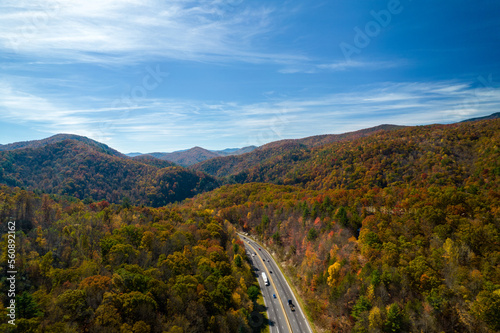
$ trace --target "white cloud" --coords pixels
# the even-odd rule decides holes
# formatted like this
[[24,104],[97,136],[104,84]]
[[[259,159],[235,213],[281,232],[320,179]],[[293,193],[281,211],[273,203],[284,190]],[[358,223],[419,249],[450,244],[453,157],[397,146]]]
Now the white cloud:
[[342,71],[353,68],[388,68],[397,66],[396,62],[378,62],[374,61],[370,62],[354,61],[341,61],[337,62],[325,64],[321,64],[317,66],[319,69],[323,69],[335,71]]
[[31,92],[30,87],[16,86],[0,81],[0,120],[28,124],[35,129],[49,134],[72,133],[88,136],[125,152],[130,150],[153,151],[172,151],[198,145],[216,149],[228,146],[260,145],[280,139],[330,133],[341,133],[386,123],[409,125],[436,123],[448,123],[497,112],[500,107],[500,89],[488,87],[473,88],[470,84],[453,82],[414,83],[386,83],[379,86],[363,86],[357,91],[338,93],[314,97],[275,98],[271,100],[245,104],[229,101],[210,103],[193,100],[146,98],[137,101],[136,106],[129,108],[114,108],[109,100],[95,98],[89,105],[83,99],[75,101],[58,96],[42,95]]
[[144,1],[104,0],[51,0],[11,1],[7,0],[0,3],[0,50],[16,52],[20,54],[40,58],[51,59],[46,61],[96,62],[128,62],[151,57],[199,60],[213,60],[229,58],[245,61],[258,62],[268,61],[279,62],[301,58],[292,55],[268,53],[254,48],[252,44],[255,37],[272,32],[273,23],[270,17],[273,10],[265,6],[257,6],[248,2],[220,1],[148,0]]
[[368,70],[375,70],[386,69],[403,66],[407,64],[407,61],[400,60],[388,61],[347,61],[343,60],[338,62],[315,64],[303,62],[297,63],[292,62],[278,72],[285,74],[291,74],[300,73],[313,74],[326,71],[331,72],[338,72],[357,69]]

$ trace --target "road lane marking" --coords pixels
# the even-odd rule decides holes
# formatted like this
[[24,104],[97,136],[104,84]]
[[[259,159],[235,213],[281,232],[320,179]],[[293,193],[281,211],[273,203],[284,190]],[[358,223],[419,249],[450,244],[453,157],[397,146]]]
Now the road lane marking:
[[[269,276],[269,280],[275,290],[277,291],[277,289],[272,278],[270,278],[270,274],[262,258],[258,252],[254,249],[252,245],[248,241],[249,246],[253,249],[258,257],[261,261],[264,267],[264,268]],[[293,332],[288,316],[287,312],[285,310],[279,294],[278,292],[277,297],[278,299],[283,312],[284,313],[286,322],[290,332],[294,333]]]
[[[283,276],[284,283],[287,285],[290,294],[290,298],[291,298],[295,301],[297,305],[296,307],[299,309],[300,313],[304,319],[305,324],[308,331],[312,333],[312,330],[310,326],[309,322],[306,318],[304,312],[301,307],[297,300],[294,293],[285,276],[278,266],[273,258],[269,252],[265,249],[263,245],[258,244],[257,242],[250,239],[249,236],[245,236],[249,238],[246,239],[247,243],[251,246],[252,241],[254,243],[256,247],[261,248],[262,253],[266,253],[271,259],[273,259],[273,262],[277,268]],[[290,328],[290,324],[288,319],[288,315],[285,311],[286,320],[287,318],[287,323]],[[259,254],[258,254],[256,250],[255,253],[260,257],[261,261],[263,261]],[[284,307],[283,306],[280,298],[280,303],[282,308]],[[264,261],[264,267],[265,267],[267,271],[267,268]],[[281,284],[279,277],[277,281]],[[273,285],[277,291],[278,290],[274,285],[273,283]],[[288,294],[287,292],[283,292],[284,294]],[[240,236],[242,235],[237,234]]]

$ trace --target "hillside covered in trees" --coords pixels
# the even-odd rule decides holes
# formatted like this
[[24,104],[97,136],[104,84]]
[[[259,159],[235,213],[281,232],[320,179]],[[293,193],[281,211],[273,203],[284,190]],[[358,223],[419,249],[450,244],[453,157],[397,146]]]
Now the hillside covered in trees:
[[[186,204],[216,209],[218,215],[261,239],[276,253],[286,272],[300,291],[313,322],[324,330],[338,332],[494,332],[500,329],[500,120],[406,128],[393,132],[380,132],[368,137],[309,149],[302,147],[277,156],[265,163],[235,175],[235,179],[249,184],[226,186],[198,197]],[[292,185],[266,184],[261,181]]]
[[67,139],[51,143],[47,143],[35,148],[25,147],[0,152],[0,182],[12,186],[25,187],[32,190],[38,190],[53,194],[68,195],[78,198],[98,201],[103,199],[113,203],[118,203],[125,199],[132,203],[158,207],[176,201],[181,201],[198,193],[213,189],[219,185],[216,179],[200,172],[194,172],[166,161],[162,161],[151,157],[139,157],[131,159],[124,156],[119,156],[112,154],[95,144],[90,144],[85,141]]
[[[202,167],[210,163],[221,163],[214,168],[218,170],[231,169],[223,175],[229,183],[263,182],[287,185],[298,185],[305,188],[314,189],[349,188],[353,189],[365,185],[383,187],[391,185],[408,184],[426,186],[430,184],[443,185],[447,184],[464,185],[465,180],[471,176],[477,179],[500,174],[497,162],[494,158],[497,154],[498,134],[500,120],[496,120],[448,125],[439,125],[408,127],[396,131],[379,130],[366,137],[344,140],[311,148],[298,142],[287,142],[282,145],[261,152],[255,151],[240,158],[251,155],[247,160],[233,164],[229,158],[219,158],[197,165],[197,169],[212,174],[209,168]],[[257,158],[259,163],[248,163],[253,158]],[[257,153],[267,155],[258,157]]]
[[[243,155],[212,159],[194,166],[195,172],[144,156],[137,160],[108,155],[81,142],[63,141],[36,148],[17,149],[0,153],[0,181],[8,184],[0,190],[1,233],[10,217],[18,220],[22,281],[23,326],[38,332],[82,331],[193,332],[249,332],[249,314],[253,308],[248,291],[254,280],[235,230],[243,230],[264,242],[275,255],[303,299],[306,311],[319,332],[500,332],[500,120],[494,119],[451,124],[399,128],[385,127],[338,137],[317,137],[274,143]],[[179,201],[197,194],[194,198],[165,206],[168,202]],[[14,186],[25,186],[37,191],[26,191]],[[43,194],[40,190],[61,195]],[[69,302],[75,307],[62,307]],[[155,316],[145,317],[145,311]]]
[[68,134],[57,134],[45,139],[39,140],[26,141],[18,142],[13,143],[4,145],[0,145],[0,151],[8,151],[20,149],[35,148],[39,148],[44,147],[48,145],[61,142],[67,140],[77,141],[85,144],[103,153],[114,156],[125,157],[125,155],[110,147],[105,144],[96,141],[83,136]]
[[[264,145],[246,154],[237,156],[228,156],[215,158],[193,165],[192,169],[199,170],[214,176],[223,177],[238,175],[248,170],[256,168],[260,166],[280,162],[289,162],[287,156],[298,150],[306,150],[336,142],[353,140],[358,138],[370,136],[381,131],[390,131],[402,128],[402,126],[390,125],[381,125],[375,127],[342,134],[333,134],[312,136],[300,139],[291,139],[272,142]],[[246,180],[242,177],[238,176],[231,180],[237,182]]]
[[[247,318],[255,308],[247,290],[256,282],[246,260],[242,242],[236,238],[235,228],[207,210],[185,210],[177,208],[130,208],[105,202],[87,205],[77,199],[69,200],[45,194],[41,196],[22,190],[12,190],[4,186],[0,190],[0,207],[2,241],[0,265],[6,268],[7,256],[6,220],[16,220],[18,230],[16,234],[17,250],[17,327],[7,324],[6,293],[0,295],[0,332],[171,332],[253,332]],[[2,273],[0,289],[5,290],[8,283]]]

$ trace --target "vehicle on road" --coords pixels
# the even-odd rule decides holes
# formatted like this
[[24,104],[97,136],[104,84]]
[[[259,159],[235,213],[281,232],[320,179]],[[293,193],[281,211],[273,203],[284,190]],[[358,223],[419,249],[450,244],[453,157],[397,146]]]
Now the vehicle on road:
[[276,296],[277,295],[273,294],[273,298],[276,298]]
[[269,281],[265,273],[266,272],[262,272],[262,277],[265,284],[267,286],[269,285]]
[[291,311],[295,311],[295,308],[293,304],[291,299],[289,299],[288,302],[289,308],[290,306]]

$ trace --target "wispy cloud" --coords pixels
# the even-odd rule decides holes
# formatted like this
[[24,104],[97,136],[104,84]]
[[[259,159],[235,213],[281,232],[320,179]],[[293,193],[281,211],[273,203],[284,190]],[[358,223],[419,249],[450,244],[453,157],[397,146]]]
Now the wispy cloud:
[[403,60],[381,61],[363,61],[343,60],[329,63],[318,63],[320,64],[305,61],[289,64],[279,71],[280,73],[287,74],[303,73],[312,74],[323,72],[338,72],[352,70],[383,70],[407,65],[409,63]]
[[350,60],[348,61],[342,61],[317,65],[317,68],[326,70],[337,71],[344,71],[350,69],[385,69],[402,66],[407,62],[401,61],[354,61]]
[[340,133],[385,123],[408,125],[436,123],[448,123],[468,118],[497,112],[500,107],[500,89],[489,87],[475,87],[471,84],[447,81],[426,83],[387,83],[376,86],[364,86],[355,91],[336,93],[315,97],[277,98],[256,103],[243,104],[232,101],[212,103],[206,101],[151,98],[141,99],[135,107],[113,108],[106,99],[95,100],[90,104],[85,104],[84,100],[76,101],[59,97],[37,95],[20,87],[14,87],[5,82],[0,83],[0,120],[22,123],[27,122],[36,129],[51,134],[67,132],[83,135],[105,142],[121,151],[140,150],[146,145],[149,151],[170,151],[202,144],[208,148],[221,148],[220,137],[226,137],[224,144],[228,146],[258,145],[285,138],[302,137],[323,133]]
[[235,1],[196,1],[174,0],[165,1],[155,0],[138,1],[132,0],[88,0],[83,2],[75,0],[36,0],[28,2],[7,0],[0,3],[0,50],[15,52],[27,56],[35,56],[42,61],[98,62],[115,63],[137,61],[146,57],[151,57],[203,61],[227,59],[254,62],[278,62],[300,58],[290,54],[281,54],[265,52],[254,47],[253,42],[256,37],[271,33],[276,22],[272,21],[271,16],[273,9],[267,6]]

